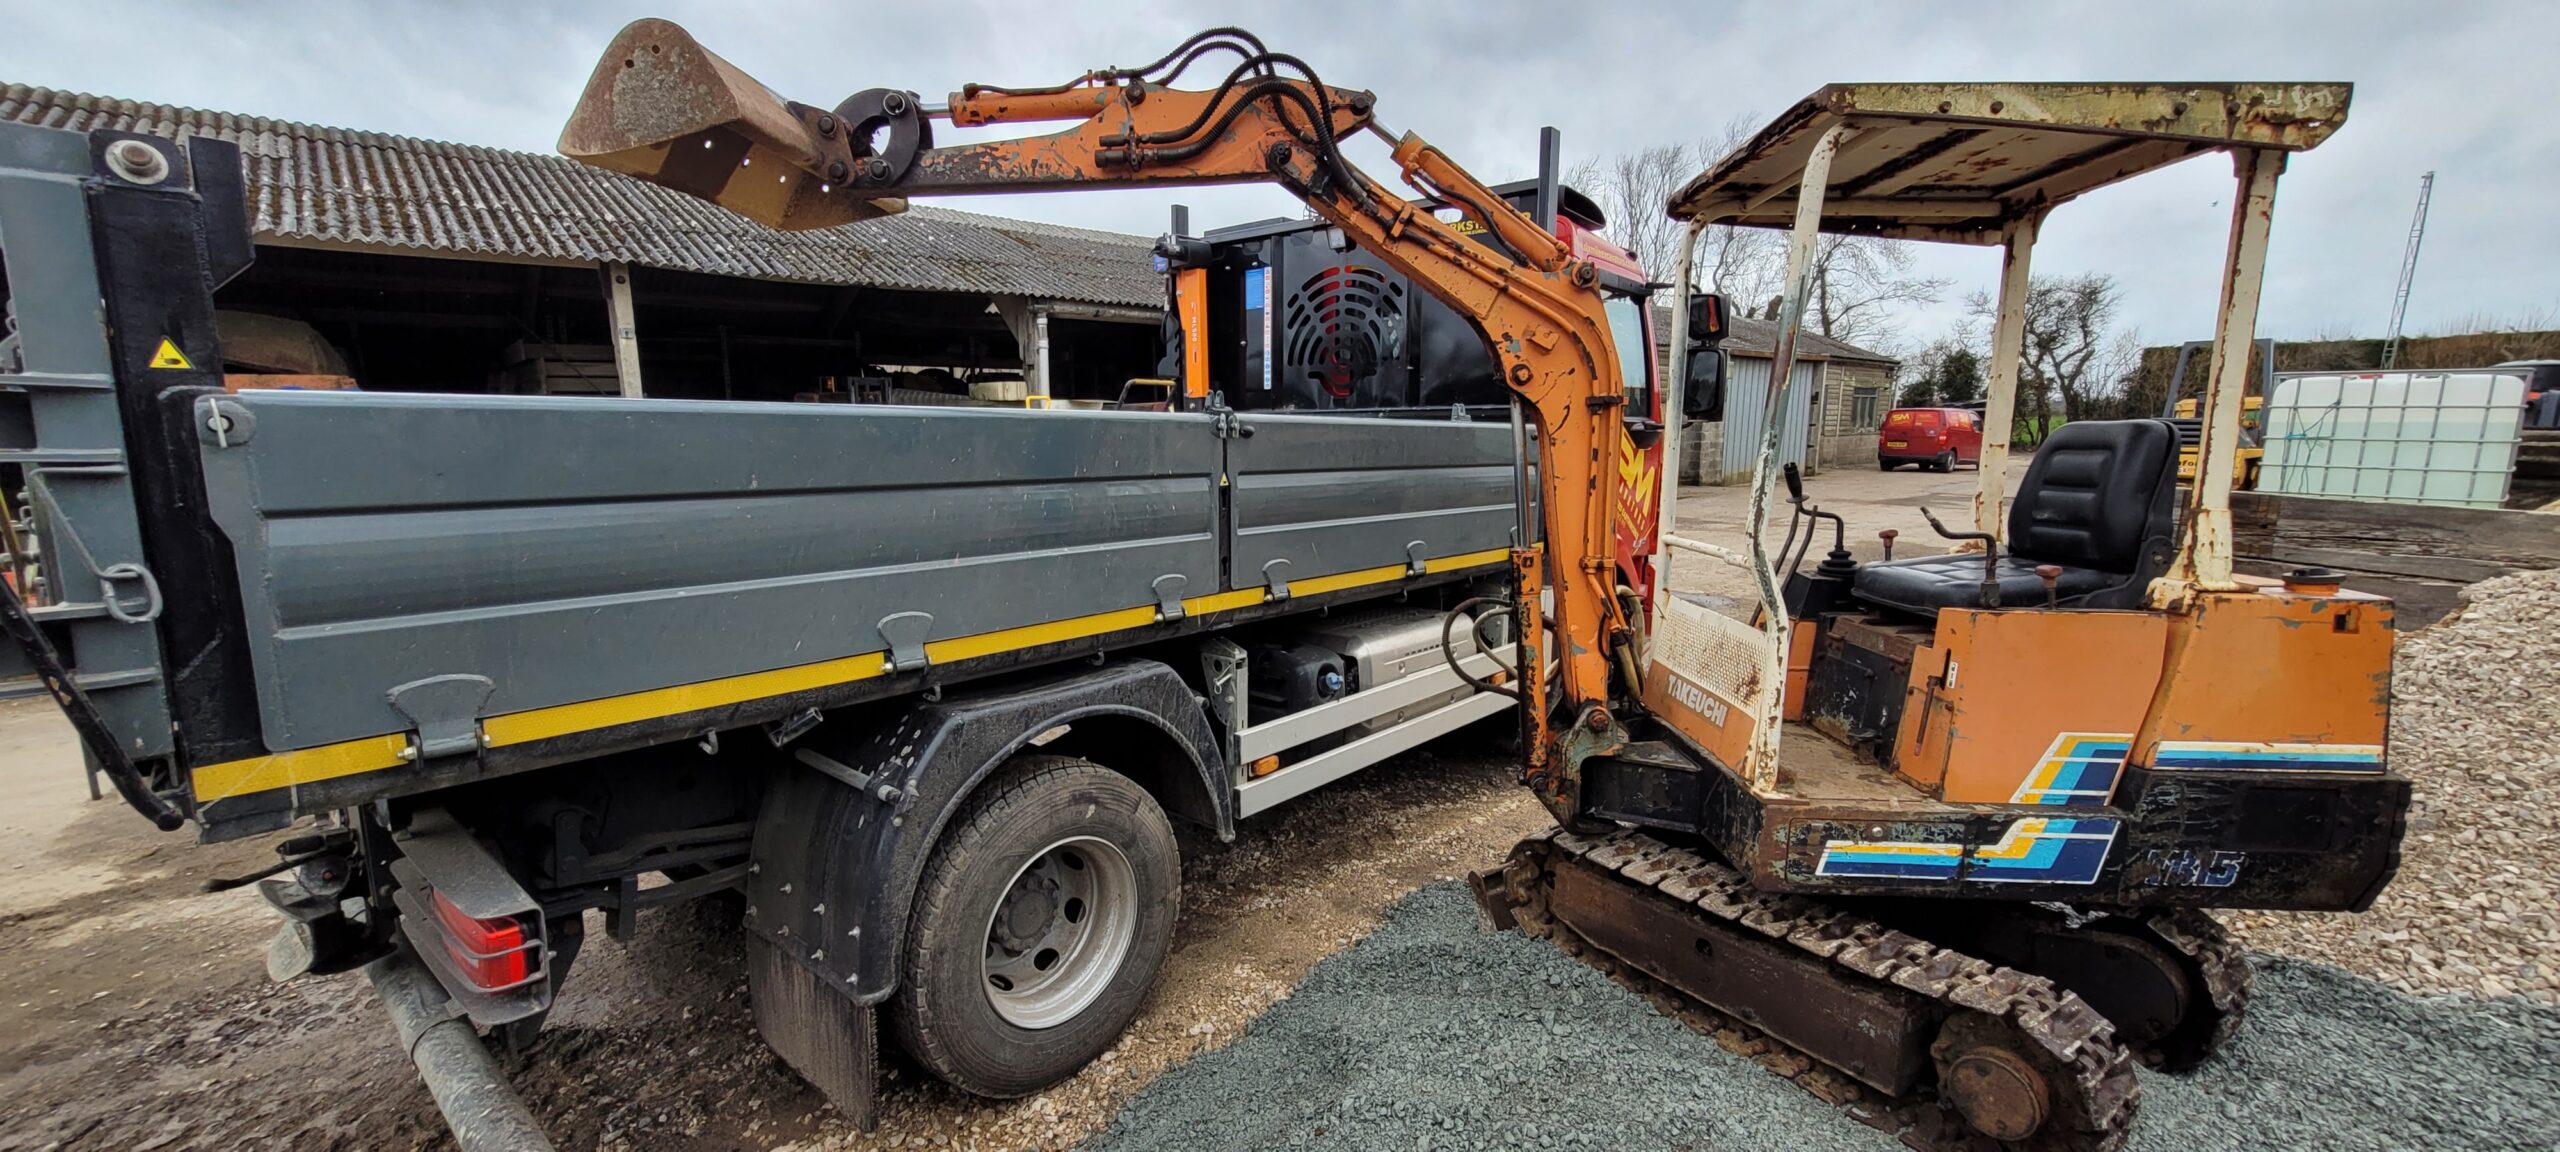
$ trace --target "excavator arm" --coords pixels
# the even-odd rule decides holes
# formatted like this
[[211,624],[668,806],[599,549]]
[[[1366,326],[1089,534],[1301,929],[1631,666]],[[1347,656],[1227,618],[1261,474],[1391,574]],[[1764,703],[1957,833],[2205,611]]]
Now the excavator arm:
[[[1326,87],[1306,64],[1237,29],[1205,31],[1143,68],[1100,68],[1061,85],[1021,90],[969,84],[935,107],[909,91],[864,90],[829,110],[782,100],[666,20],[639,20],[620,32],[599,63],[558,146],[566,156],[682,191],[781,229],[826,228],[904,210],[905,197],[1266,181],[1286,187],[1326,221],[1476,325],[1539,441],[1544,541],[1520,541],[1513,554],[1521,612],[1534,612],[1549,578],[1563,709],[1548,699],[1545,677],[1523,676],[1530,782],[1561,819],[1573,817],[1579,760],[1623,746],[1626,728],[1610,712],[1612,668],[1633,668],[1631,628],[1614,588],[1611,512],[1616,503],[1613,438],[1625,394],[1593,267],[1422,138],[1380,126],[1371,93]],[[1385,140],[1405,185],[1476,220],[1495,242],[1479,243],[1351,165],[1339,142],[1364,130]],[[1065,120],[1073,125],[1048,135],[935,147],[935,120],[966,128]],[[1202,91],[1169,86],[1201,62],[1229,64],[1223,82]],[[1545,664],[1538,628],[1521,628],[1523,668]],[[1561,712],[1571,723],[1551,732],[1549,720]]]

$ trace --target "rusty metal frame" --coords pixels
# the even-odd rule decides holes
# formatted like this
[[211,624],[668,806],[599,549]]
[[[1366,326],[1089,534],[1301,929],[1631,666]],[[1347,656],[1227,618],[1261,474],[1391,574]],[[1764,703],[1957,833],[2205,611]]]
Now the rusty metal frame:
[[2031,255],[2043,215],[2039,212],[2010,222],[2003,230],[2003,265],[1992,343],[1992,354],[1973,503],[1975,530],[1989,534],[1998,542],[2005,543],[2006,479],[2015,420],[2015,403],[2022,353],[2025,304],[2029,290]]
[[2246,149],[2233,152],[2236,188],[2222,293],[2206,391],[2199,410],[2203,417],[2196,478],[2188,496],[2185,531],[2169,572],[2154,584],[2150,597],[2156,606],[2171,607],[2196,590],[2218,591],[2234,589],[2230,495],[2235,477],[2239,424],[2244,404],[2248,358],[2255,343],[2255,323],[2262,285],[2277,180],[2285,164],[2285,153],[2266,149]]
[[2344,122],[2353,88],[2345,83],[2235,83],[2211,84],[2032,83],[1830,85],[1813,93],[1673,194],[1667,208],[1674,217],[1770,228],[1791,227],[1795,196],[1815,143],[1835,123],[1857,128],[1859,137],[1832,160],[1826,231],[1981,245],[2004,244],[2009,225],[2101,187],[2209,150],[2303,150],[2316,146]]

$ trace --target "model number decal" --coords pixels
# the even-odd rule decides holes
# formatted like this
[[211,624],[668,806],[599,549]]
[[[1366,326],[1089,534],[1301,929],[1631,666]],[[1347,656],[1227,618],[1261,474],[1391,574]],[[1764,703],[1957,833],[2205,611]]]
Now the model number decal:
[[2227,888],[2235,883],[2247,856],[2242,852],[2187,849],[2152,849],[2146,851],[2133,868],[2143,876],[2142,884],[2152,887],[2188,887]]

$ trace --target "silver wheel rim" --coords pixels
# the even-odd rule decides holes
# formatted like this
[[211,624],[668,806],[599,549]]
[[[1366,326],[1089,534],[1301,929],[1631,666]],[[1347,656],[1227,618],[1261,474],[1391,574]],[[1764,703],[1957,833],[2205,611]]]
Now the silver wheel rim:
[[1036,854],[1017,871],[990,914],[984,942],[981,984],[999,1016],[1019,1028],[1044,1030],[1074,1018],[1098,998],[1125,962],[1134,941],[1138,900],[1134,869],[1120,849],[1105,840],[1081,835],[1060,840]]

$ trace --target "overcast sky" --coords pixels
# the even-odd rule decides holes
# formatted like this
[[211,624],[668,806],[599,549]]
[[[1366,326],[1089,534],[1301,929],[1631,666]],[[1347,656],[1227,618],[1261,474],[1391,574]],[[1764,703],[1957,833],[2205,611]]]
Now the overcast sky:
[[[2345,80],[2357,85],[2349,122],[2320,149],[2296,158],[2282,185],[2260,331],[2284,337],[2382,334],[2421,172],[2437,172],[2434,202],[2408,328],[2440,331],[2474,316],[2550,318],[2560,306],[2560,119],[2550,105],[2560,4],[2230,3],[1719,4],[1380,2],[1229,6],[1130,0],[1104,5],[794,0],[612,4],[125,3],[114,0],[0,0],[0,81],[517,149],[547,151],[606,39],[630,18],[666,15],[784,95],[824,105],[865,86],[909,88],[935,97],[969,81],[1015,86],[1058,82],[1096,65],[1144,63],[1202,26],[1237,22],[1311,63],[1329,84],[1375,90],[1384,122],[1429,138],[1491,183],[1533,174],[1537,127],[1558,125],[1572,160],[1709,134],[1738,112],[1766,118],[1827,82],[1891,80]],[[2209,336],[2232,185],[2227,160],[2209,157],[2096,194],[2055,213],[2035,255],[2039,273],[2111,272],[2126,286],[2127,320],[2152,344]],[[1143,234],[1162,232],[1170,203],[1191,203],[1196,228],[1298,212],[1294,200],[1268,187],[944,200],[947,205]],[[1996,278],[1996,252],[1930,246],[1923,269],[1956,281],[1945,303],[1900,318],[1906,339],[1928,339],[1961,313],[1962,296]],[[1384,149],[1370,147],[1353,158],[1380,172]]]

